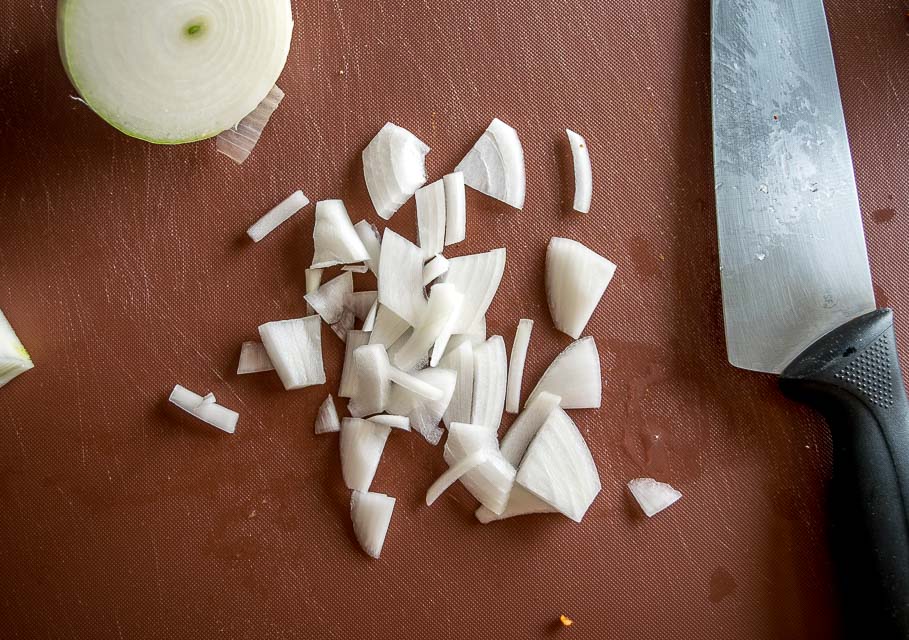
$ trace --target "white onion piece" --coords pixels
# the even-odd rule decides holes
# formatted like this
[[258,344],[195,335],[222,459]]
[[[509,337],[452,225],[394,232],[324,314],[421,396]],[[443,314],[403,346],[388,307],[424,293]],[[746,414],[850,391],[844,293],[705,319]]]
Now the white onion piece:
[[216,150],[232,159],[238,165],[244,163],[255,147],[266,125],[284,97],[284,92],[275,84],[266,96],[255,108],[238,123],[222,132],[216,137]]
[[525,197],[525,171],[523,150],[516,131],[496,117],[465,157],[456,167],[456,171],[463,173],[465,184],[489,196],[502,201],[518,209],[522,209]]
[[237,371],[237,375],[242,375],[270,371],[274,370],[274,366],[271,361],[265,348],[260,342],[244,342],[241,347],[241,351]]
[[340,431],[340,423],[337,411],[332,395],[330,393],[323,402],[319,409],[314,427],[315,434],[331,433]]
[[569,345],[557,356],[544,373],[528,398],[527,405],[541,392],[546,391],[561,397],[561,407],[565,409],[574,409],[597,408],[601,407],[602,385],[599,356],[595,340],[591,335]]
[[345,308],[346,299],[353,293],[353,278],[351,273],[345,272],[322,285],[314,292],[305,294],[304,299],[327,324],[331,325],[340,321]]
[[501,336],[494,336],[474,348],[474,385],[471,424],[485,426],[495,431],[500,427],[504,409],[507,381],[507,358],[505,344]]
[[555,409],[559,407],[561,398],[551,393],[544,391],[534,397],[516,419],[501,440],[500,447],[503,456],[514,466],[518,467],[529,445],[539,430]]
[[411,431],[410,422],[409,418],[406,416],[383,414],[378,414],[370,417],[367,419],[375,423],[406,431]]
[[[324,269],[310,269],[305,269],[305,287],[306,295],[315,292],[320,287]],[[309,303],[307,302],[306,306],[308,315],[312,315],[315,312]]]
[[364,322],[372,307],[377,303],[377,291],[362,291],[360,292],[353,292],[347,295],[344,304],[346,308],[351,310],[355,318]]
[[520,409],[520,395],[526,358],[534,322],[528,319],[520,319],[516,331],[509,362],[505,407],[509,413],[517,413]]
[[546,288],[549,308],[555,327],[559,330],[576,339],[580,337],[616,271],[616,265],[574,240],[553,237],[549,244],[546,257]]
[[514,484],[509,495],[507,504],[502,514],[496,514],[484,506],[480,506],[475,513],[477,520],[484,524],[517,516],[541,513],[554,513],[558,510],[541,500],[518,484]]
[[357,377],[354,357],[354,353],[356,349],[367,344],[370,336],[369,332],[363,331],[352,330],[348,332],[345,347],[345,354],[339,386],[338,393],[339,397],[346,398],[352,397],[356,391]]
[[227,433],[235,433],[237,422],[240,414],[216,403],[213,393],[203,397],[177,384],[168,398],[171,403],[198,419]]
[[449,246],[463,241],[466,236],[466,200],[464,176],[462,172],[454,172],[443,177],[445,195],[446,213],[445,246]]
[[459,319],[454,329],[454,333],[468,333],[487,311],[499,287],[504,271],[506,259],[506,251],[504,247],[485,253],[462,256],[449,259],[449,268],[443,279],[444,282],[452,283],[464,296],[464,301]]
[[628,482],[628,488],[646,516],[651,517],[667,508],[676,502],[682,497],[681,493],[668,484],[659,482],[650,478],[638,478]]
[[304,318],[272,322],[261,325],[258,329],[264,346],[286,390],[292,390],[325,383],[325,374],[322,357],[321,342],[321,322],[318,315]]
[[366,147],[363,152],[364,177],[371,200],[379,216],[387,220],[426,182],[425,157],[431,149],[409,131],[388,122]]
[[374,328],[377,316],[378,310],[378,300],[376,300],[370,308],[366,316],[363,321],[362,328],[363,331],[371,332]]
[[19,375],[33,368],[33,363],[30,356],[1,310],[0,311],[0,388]]
[[251,238],[253,242],[258,242],[281,224],[287,220],[303,208],[308,205],[310,201],[301,191],[297,190],[259,219],[247,230],[247,234]]
[[381,242],[380,235],[376,226],[371,224],[364,219],[354,225],[357,234],[369,254],[369,258],[366,263],[370,271],[378,276],[381,248]]
[[363,551],[372,558],[378,559],[381,553],[395,505],[396,499],[380,493],[353,491],[351,498],[351,515],[355,536]]
[[584,138],[574,131],[566,129],[572,153],[575,184],[574,202],[573,206],[574,210],[580,213],[589,213],[592,197],[592,170],[588,147]]
[[434,367],[443,353],[451,334],[451,328],[463,301],[463,297],[453,285],[443,283],[432,286],[428,303],[420,320],[404,345],[394,354],[394,363],[403,369],[408,370],[415,366],[428,352],[433,345],[434,361],[429,362]]
[[593,500],[602,488],[597,469],[586,443],[573,421],[562,409],[556,408],[549,416],[532,441],[525,454],[517,474],[516,482],[535,495],[574,521],[580,522]]
[[471,494],[494,513],[501,514],[505,510],[515,477],[515,468],[499,454],[495,431],[483,426],[458,423],[452,423],[449,428],[449,433],[445,446],[443,456],[447,464],[451,466],[478,450],[486,450],[489,455],[486,461],[461,477],[461,481]]
[[314,249],[312,268],[323,268],[341,264],[359,263],[368,260],[370,256],[353,226],[344,203],[340,200],[324,200],[316,203],[313,235]]
[[354,273],[367,273],[369,270],[368,266],[364,264],[352,264],[350,265],[346,265],[340,268],[342,271]]
[[449,404],[456,384],[456,375],[454,371],[437,368],[430,368],[415,372],[413,376],[428,385],[441,390],[442,394],[438,399],[431,400],[421,397],[402,387],[394,387],[386,410],[392,413],[408,416],[412,429],[420,434],[432,445],[436,445],[441,439],[442,431],[439,427],[439,423]]
[[388,437],[391,431],[390,427],[359,418],[346,418],[342,421],[340,436],[340,454],[343,478],[347,487],[353,490],[368,491],[377,469]]
[[454,349],[449,351],[439,362],[439,367],[456,371],[456,383],[451,400],[443,416],[443,421],[447,427],[454,422],[468,423],[470,419],[473,403],[474,355],[474,345],[469,341],[463,341]]
[[410,325],[382,304],[379,304],[376,314],[375,321],[370,338],[370,344],[381,344],[387,347],[390,347],[397,342],[408,329]]
[[451,466],[428,488],[425,499],[427,506],[431,506],[442,494],[447,489],[467,473],[471,471],[476,467],[486,462],[490,455],[488,450],[482,449],[473,452],[465,457],[459,460]]
[[445,274],[448,270],[448,260],[441,254],[437,254],[428,262],[426,264],[423,269],[423,284],[424,286],[428,285],[435,280]]
[[440,253],[444,247],[446,216],[445,206],[446,202],[444,182],[439,180],[417,190],[415,194],[419,242],[423,257],[427,260]]
[[117,0],[64,0],[58,5],[58,41],[62,64],[82,99],[107,122],[128,135],[155,143],[176,144],[209,138],[233,126],[256,109],[273,88],[287,60],[293,26],[290,0],[265,0],[256,3],[254,13],[247,0],[157,0],[151,3],[128,3]]
[[[362,346],[355,350],[354,355],[355,370],[357,377],[357,395],[352,398],[358,407],[370,414],[383,412],[388,404],[389,384],[393,383],[415,395],[436,403],[444,398],[445,391],[438,387],[391,365],[385,348],[380,344]],[[404,415],[408,412],[391,410],[392,413]]]
[[342,311],[341,316],[338,321],[330,326],[331,330],[344,342],[346,343],[348,334],[353,328],[355,324],[355,317],[353,311],[345,307]]
[[380,303],[410,325],[415,326],[421,317],[426,305],[422,282],[423,278],[423,258],[420,248],[390,229],[386,229],[383,236],[378,281],[378,298]]

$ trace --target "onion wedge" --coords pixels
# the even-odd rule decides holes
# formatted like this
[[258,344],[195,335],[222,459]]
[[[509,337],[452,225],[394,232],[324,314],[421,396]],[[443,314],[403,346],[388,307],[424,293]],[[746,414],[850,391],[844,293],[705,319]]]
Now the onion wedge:
[[241,347],[241,351],[237,371],[237,375],[242,375],[270,371],[274,370],[274,366],[271,361],[265,348],[260,342],[244,342]]
[[466,200],[464,176],[460,171],[443,176],[443,180],[445,195],[446,223],[445,232],[445,246],[456,244],[464,240],[466,236]]
[[324,268],[340,264],[349,264],[367,261],[370,256],[351,222],[346,208],[341,200],[325,200],[317,202],[315,210],[315,221],[313,233],[314,253],[312,268]]
[[456,383],[451,400],[443,416],[443,421],[447,427],[454,422],[466,423],[470,420],[473,403],[474,357],[474,345],[469,341],[463,341],[454,349],[449,351],[439,362],[439,367],[456,371]]
[[409,418],[406,416],[383,414],[377,414],[368,418],[368,420],[379,424],[406,431],[411,431],[410,422]]
[[349,398],[356,394],[357,377],[354,358],[354,353],[356,349],[367,344],[370,336],[369,332],[363,331],[352,330],[348,332],[345,347],[345,356],[342,368],[342,372],[338,392],[339,397],[345,398]]
[[351,498],[351,515],[355,536],[363,551],[372,558],[378,559],[381,553],[395,505],[396,499],[380,493],[353,491]]
[[501,440],[500,449],[503,456],[515,467],[519,466],[528,446],[554,410],[558,408],[561,400],[559,396],[543,391],[534,397],[519,415]]
[[33,368],[31,357],[17,336],[4,314],[0,310],[0,387],[4,386],[19,375]]
[[651,517],[669,507],[682,497],[681,493],[668,484],[662,483],[650,478],[639,478],[628,481],[628,488],[646,516]]
[[355,418],[346,418],[342,421],[340,435],[340,454],[343,477],[346,485],[349,489],[361,491],[368,491],[377,469],[388,437],[391,431],[391,427],[366,420]]
[[442,431],[439,426],[442,417],[451,399],[456,382],[455,372],[446,369],[430,368],[414,373],[413,377],[428,385],[441,391],[441,396],[436,399],[427,399],[403,387],[394,387],[386,410],[392,413],[408,416],[412,429],[420,434],[432,445],[438,444],[441,439]]
[[495,118],[469,152],[456,168],[456,172],[462,172],[466,185],[518,209],[523,209],[526,185],[523,149],[516,131],[512,127]]
[[426,264],[423,269],[423,285],[426,286],[443,275],[448,271],[448,260],[441,254],[437,254],[428,262]]
[[310,316],[305,318],[271,322],[260,326],[259,331],[263,344],[286,390],[292,390],[325,383],[325,374],[322,357],[321,342],[321,324],[319,316]]
[[363,331],[372,332],[374,328],[377,316],[378,308],[378,300],[376,300],[369,310],[366,316],[363,321],[362,329]]
[[251,238],[253,242],[258,242],[280,225],[309,204],[309,200],[301,191],[297,190],[259,219],[247,230],[247,234]]
[[505,510],[515,477],[515,468],[499,454],[495,431],[483,426],[458,423],[452,423],[449,428],[449,433],[444,450],[444,459],[449,466],[453,466],[478,450],[485,450],[488,455],[486,461],[465,474],[460,479],[465,488],[486,507],[496,514],[501,514]]
[[444,247],[446,216],[446,202],[444,182],[439,180],[417,190],[415,194],[419,240],[423,258],[427,260],[440,253]]
[[370,270],[377,276],[379,272],[379,263],[381,247],[381,242],[379,233],[376,227],[365,220],[362,220],[354,225],[355,231],[369,254],[369,259],[365,262]]
[[341,321],[347,299],[353,292],[353,278],[351,273],[345,272],[322,285],[315,291],[304,296],[306,301],[327,324],[332,325]]
[[441,283],[432,287],[428,303],[420,321],[403,346],[394,353],[394,364],[405,370],[410,370],[425,356],[434,344],[433,357],[435,361],[430,360],[430,365],[435,366],[443,354],[451,333],[453,322],[459,313],[463,297],[452,284]]
[[[305,287],[306,295],[315,292],[320,287],[324,269],[310,269],[305,269]],[[311,315],[315,312],[309,303],[306,304],[307,310],[307,314]]]
[[418,323],[426,306],[422,283],[423,277],[423,259],[421,249],[390,229],[386,229],[383,236],[379,272],[378,299],[381,304],[412,326]]
[[489,427],[494,433],[500,426],[504,409],[507,381],[507,359],[504,341],[501,336],[494,336],[474,349],[474,383],[472,415],[471,424]]
[[388,122],[367,146],[363,152],[364,177],[371,200],[379,216],[387,221],[426,181],[425,157],[431,149],[407,130]]
[[458,257],[449,260],[449,268],[443,279],[444,282],[452,283],[464,296],[464,301],[458,321],[454,328],[454,333],[468,333],[486,313],[498,289],[504,272],[506,257],[506,250],[501,248],[489,252]]
[[323,402],[319,409],[314,427],[315,435],[340,431],[340,423],[339,419],[332,395],[330,393]]
[[363,291],[359,292],[353,292],[346,295],[344,306],[351,311],[357,320],[364,321],[372,308],[377,303],[377,291]]
[[561,397],[561,407],[565,409],[574,409],[597,408],[601,407],[602,385],[599,356],[595,341],[592,335],[572,343],[559,354],[546,370],[527,400],[528,406],[537,395],[545,391]]
[[409,324],[383,305],[379,304],[376,314],[375,321],[370,337],[370,344],[379,344],[389,347],[395,344],[398,340],[409,328]]
[[559,330],[576,339],[580,337],[616,271],[616,265],[574,240],[553,237],[549,243],[546,259],[546,288],[549,308],[555,327]]
[[240,414],[216,403],[214,395],[210,393],[204,397],[197,394],[179,385],[175,385],[169,397],[169,402],[198,419],[227,433],[235,433],[237,422]]
[[431,506],[441,495],[447,489],[464,475],[487,461],[490,455],[489,451],[484,449],[480,449],[459,460],[451,466],[428,488],[425,499],[427,506]]
[[574,131],[566,129],[572,153],[575,183],[575,188],[573,208],[580,213],[589,213],[592,197],[592,172],[588,146],[584,138]]
[[356,392],[351,398],[353,407],[351,411],[355,410],[363,415],[370,415],[380,413],[388,409],[393,413],[407,416],[408,412],[393,408],[391,403],[392,383],[406,390],[411,394],[433,402],[439,402],[444,398],[445,390],[415,375],[410,374],[392,366],[389,362],[387,353],[381,344],[361,346],[354,351],[354,365],[357,377]]
[[216,139],[216,150],[232,159],[238,165],[244,163],[255,147],[266,125],[284,97],[284,92],[275,84],[265,97],[252,112],[247,115],[237,124],[219,134]]
[[520,409],[520,397],[527,352],[534,323],[533,320],[523,319],[518,322],[509,362],[505,406],[506,410],[510,413],[517,413]]
[[541,513],[551,513],[558,512],[555,508],[540,499],[516,483],[512,488],[508,498],[508,502],[502,514],[496,514],[484,506],[479,507],[474,514],[477,520],[484,524],[517,516]]

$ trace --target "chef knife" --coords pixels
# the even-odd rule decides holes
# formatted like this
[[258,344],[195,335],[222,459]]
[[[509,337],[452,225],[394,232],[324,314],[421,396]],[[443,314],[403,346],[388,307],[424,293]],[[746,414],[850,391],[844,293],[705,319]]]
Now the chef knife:
[[909,639],[909,409],[896,352],[891,309],[876,310],[856,187],[827,24],[822,0],[712,0],[712,102],[715,181],[724,319],[729,360],[736,367],[781,375],[781,387],[788,396],[821,410],[831,427],[834,446],[834,468],[830,491],[830,540],[843,606],[843,621],[847,637]]

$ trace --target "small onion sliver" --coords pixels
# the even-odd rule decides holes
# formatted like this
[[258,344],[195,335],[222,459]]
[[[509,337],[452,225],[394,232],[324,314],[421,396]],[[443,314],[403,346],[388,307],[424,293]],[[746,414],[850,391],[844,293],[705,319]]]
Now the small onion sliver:
[[340,435],[340,453],[343,478],[347,487],[353,490],[368,491],[377,469],[388,437],[391,431],[391,427],[362,419],[354,418],[346,418],[342,421]]
[[242,343],[237,372],[238,375],[242,375],[270,371],[274,370],[274,366],[271,361],[265,348],[260,342],[249,341]]
[[419,242],[423,257],[427,260],[440,253],[444,247],[446,220],[446,201],[444,183],[441,179],[417,190],[415,194]]
[[494,336],[474,348],[474,375],[473,406],[471,414],[471,424],[484,426],[496,431],[500,426],[504,409],[507,381],[507,359],[504,341],[501,336]]
[[449,265],[448,260],[441,254],[437,254],[423,266],[423,285],[426,286],[443,275],[448,271]]
[[346,208],[342,200],[323,200],[316,203],[313,234],[314,252],[312,268],[324,268],[336,265],[364,262],[371,258],[350,219]]
[[509,362],[505,406],[507,413],[517,413],[520,409],[520,400],[521,388],[527,353],[534,324],[533,320],[527,319],[520,319],[516,331]]
[[501,454],[515,467],[519,466],[528,446],[554,410],[558,408],[561,400],[559,396],[543,391],[535,396],[518,416],[503,437],[500,444]]
[[377,276],[379,272],[379,264],[381,248],[381,241],[379,233],[376,227],[365,220],[362,220],[354,225],[355,230],[361,241],[369,254],[369,259],[365,262],[370,270]]
[[368,420],[379,424],[406,431],[411,431],[410,422],[409,418],[405,416],[385,414],[378,414],[369,417]]
[[216,150],[230,158],[238,165],[246,161],[258,142],[269,120],[285,96],[283,92],[276,84],[255,109],[234,126],[220,133],[216,139]]
[[456,482],[463,476],[481,464],[485,463],[489,457],[489,451],[482,449],[476,451],[465,457],[459,460],[438,477],[428,489],[425,498],[427,506],[431,506],[441,495],[447,489]]
[[315,434],[331,433],[340,431],[340,423],[333,397],[330,393],[323,402],[319,409],[314,427]]
[[379,559],[390,523],[396,501],[395,499],[384,494],[358,491],[353,491],[351,497],[351,517],[356,538],[364,552],[372,558]]
[[309,204],[309,199],[304,195],[302,191],[297,190],[259,219],[247,230],[247,234],[251,238],[253,242],[258,242],[299,211]]
[[446,206],[445,246],[456,244],[464,240],[466,236],[466,200],[464,176],[463,172],[454,172],[443,177]]
[[203,397],[178,384],[173,388],[168,401],[198,419],[226,433],[234,433],[239,417],[238,413],[216,403],[213,394],[208,394]]
[[345,272],[323,284],[315,291],[304,296],[306,301],[327,324],[332,325],[341,321],[345,308],[345,304],[349,296],[353,294],[353,278],[351,272]]
[[34,366],[30,356],[2,311],[0,309],[0,388],[21,374],[33,368]]
[[592,197],[592,169],[588,146],[584,138],[574,131],[566,129],[572,153],[575,184],[574,201],[573,206],[574,210],[580,213],[589,213]]
[[316,315],[310,317],[265,323],[259,327],[259,334],[270,358],[286,390],[292,390],[325,383],[325,372],[322,358],[321,339],[321,319]]
[[364,150],[362,155],[365,180],[370,197],[378,215],[387,221],[426,181],[425,157],[431,149],[408,130],[387,122]]
[[669,507],[681,498],[682,494],[670,485],[650,478],[638,478],[628,482],[628,488],[646,516],[651,517]]
[[517,132],[496,117],[456,168],[456,172],[462,172],[465,184],[489,196],[502,201],[518,209],[522,209],[525,197],[526,182],[523,150]]
[[570,239],[553,237],[547,247],[545,280],[548,304],[555,328],[576,339],[582,334],[617,270],[615,264],[578,242]]

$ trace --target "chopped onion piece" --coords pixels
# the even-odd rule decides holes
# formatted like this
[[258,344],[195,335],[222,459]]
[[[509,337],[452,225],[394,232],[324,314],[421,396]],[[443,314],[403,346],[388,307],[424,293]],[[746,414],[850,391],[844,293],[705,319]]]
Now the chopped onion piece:
[[668,484],[662,483],[650,478],[640,478],[629,481],[627,486],[647,517],[651,517],[670,506],[682,497],[681,493]]
[[580,337],[616,271],[616,265],[574,240],[553,237],[549,243],[546,259],[546,287],[549,308],[555,327],[559,330],[576,339]]
[[0,388],[22,373],[33,368],[31,357],[17,336],[4,314],[0,310]]
[[560,397],[544,390],[533,398],[519,415],[501,440],[500,447],[503,456],[513,465],[518,467],[530,443],[554,410],[559,407]]
[[438,444],[442,435],[442,431],[438,426],[445,411],[451,399],[456,383],[456,373],[446,369],[430,368],[415,372],[413,376],[428,385],[441,390],[442,396],[435,400],[429,400],[399,386],[393,389],[387,408],[389,412],[408,416],[412,429],[418,432],[432,445]]
[[484,449],[480,449],[471,453],[458,461],[447,469],[428,489],[426,495],[426,505],[430,506],[440,497],[443,492],[467,473],[471,471],[476,467],[486,462],[490,455],[488,450]]
[[489,252],[450,258],[448,271],[442,281],[452,283],[464,296],[464,301],[458,321],[454,328],[454,333],[469,333],[485,314],[498,290],[504,271],[506,259],[506,248],[500,248]]
[[381,344],[360,346],[354,353],[354,365],[357,377],[356,393],[352,398],[356,408],[368,415],[384,412],[387,406],[394,413],[405,415],[408,412],[391,409],[389,403],[390,385],[393,383],[414,394],[431,401],[438,402],[444,397],[444,390],[393,366],[389,362],[387,353]]
[[463,172],[456,172],[443,176],[445,195],[446,222],[445,235],[445,246],[449,246],[463,241],[466,236],[466,200],[464,176]]
[[483,426],[459,423],[452,423],[449,428],[449,433],[444,450],[444,460],[451,466],[478,450],[487,450],[488,456],[486,461],[461,477],[461,481],[471,494],[494,513],[501,514],[505,510],[515,477],[515,469],[499,452],[494,429]]
[[591,335],[569,345],[557,356],[547,369],[528,398],[527,405],[541,392],[546,391],[561,397],[561,408],[568,409],[600,408],[601,404],[602,386],[599,356],[595,340]]
[[356,538],[364,552],[371,557],[378,559],[381,553],[390,523],[396,499],[380,493],[353,491],[351,498],[351,517]]
[[434,361],[429,361],[432,366],[437,364],[443,353],[451,334],[451,328],[456,318],[464,297],[455,289],[454,285],[442,283],[432,286],[428,303],[420,321],[403,346],[395,352],[394,361],[397,366],[405,370],[411,369],[425,356],[433,345]]
[[177,384],[168,398],[171,403],[200,420],[227,433],[235,433],[237,422],[240,414],[216,403],[213,394],[208,394],[203,397]]
[[507,360],[505,344],[501,336],[494,336],[474,348],[474,380],[473,403],[471,423],[488,427],[495,432],[500,426],[504,409],[507,381]]
[[350,265],[346,265],[341,268],[342,271],[354,273],[367,273],[369,270],[368,266],[364,264],[352,264]]
[[516,131],[496,117],[465,157],[456,167],[456,171],[462,172],[466,185],[519,209],[523,208],[526,184],[523,150]]
[[411,430],[409,417],[405,416],[384,414],[378,414],[370,417],[367,419],[373,422],[402,430],[409,431]]
[[304,298],[327,324],[331,325],[341,321],[347,297],[353,293],[353,278],[351,273],[345,272],[322,285],[314,292],[306,294]]
[[381,244],[380,235],[376,226],[371,224],[364,219],[354,225],[357,234],[369,254],[369,258],[366,262],[368,269],[378,276],[380,258]]
[[335,265],[363,262],[368,260],[370,256],[359,237],[350,220],[346,207],[341,200],[324,200],[317,202],[315,212],[315,223],[313,232],[314,252],[312,268],[323,268]]
[[520,397],[527,352],[534,323],[533,320],[523,319],[518,323],[512,348],[509,364],[506,395],[506,410],[510,413],[517,413],[520,409]]
[[329,394],[320,407],[315,423],[314,429],[316,434],[320,434],[340,431],[340,423],[337,411],[332,395]]
[[372,332],[374,328],[376,320],[378,309],[378,300],[376,300],[370,308],[365,318],[364,318],[362,327],[363,331]]
[[470,420],[473,402],[474,358],[474,345],[469,341],[463,341],[454,349],[449,351],[439,362],[439,367],[456,371],[456,383],[451,400],[443,416],[443,421],[447,427],[454,422],[466,423]]
[[574,210],[580,213],[589,213],[592,197],[592,172],[588,146],[584,138],[574,131],[566,129],[572,153],[575,182],[574,202],[573,206]]
[[357,375],[355,366],[354,353],[356,349],[367,344],[370,336],[369,332],[363,331],[352,330],[348,332],[345,347],[345,354],[339,386],[338,395],[343,398],[349,398],[356,394]]
[[370,338],[370,344],[381,344],[387,347],[391,347],[409,329],[409,324],[386,307],[380,303],[376,315],[375,321]]
[[426,181],[425,157],[431,149],[409,131],[388,122],[366,147],[363,152],[364,177],[371,200],[379,216],[387,221]]
[[297,190],[263,216],[248,229],[247,233],[253,242],[258,242],[281,224],[287,220],[303,208],[308,205],[310,201],[301,191]]
[[484,524],[517,516],[541,513],[554,513],[558,510],[541,500],[518,484],[514,484],[509,495],[507,504],[504,511],[500,514],[496,514],[484,506],[480,506],[475,513],[477,520]]
[[415,195],[420,248],[424,259],[429,259],[443,250],[444,245],[446,218],[446,202],[444,182],[439,180],[417,190]]
[[346,343],[349,331],[353,329],[355,322],[355,318],[354,313],[350,309],[344,308],[338,321],[330,326],[331,330],[344,342]]
[[271,361],[265,348],[260,342],[244,342],[241,347],[241,351],[238,365],[237,374],[241,375],[262,372],[274,370],[274,366]]
[[445,274],[448,270],[448,261],[442,254],[438,254],[428,262],[427,262],[423,269],[423,284],[424,286],[428,285],[435,280]]
[[391,427],[366,420],[357,418],[345,418],[342,422],[340,436],[340,454],[343,478],[347,487],[353,490],[368,491],[375,474],[385,446],[386,441],[391,431]]
[[345,307],[353,312],[356,319],[364,321],[372,308],[377,302],[377,291],[362,291],[360,292],[353,292],[347,295],[345,301]]
[[602,488],[595,464],[585,441],[573,421],[562,409],[556,408],[537,433],[526,452],[517,474],[516,482],[576,522],[580,522],[593,500]]
[[413,327],[417,324],[426,306],[422,283],[423,277],[423,259],[421,249],[390,229],[386,229],[383,237],[378,280],[378,298],[380,303]]
[[269,356],[285,388],[291,390],[325,383],[325,374],[322,357],[321,342],[321,323],[318,315],[304,318],[272,322],[264,324],[259,327],[260,336]]
[[244,163],[255,147],[266,125],[284,97],[284,92],[275,84],[262,101],[236,125],[221,132],[216,139],[216,150],[232,159],[238,165]]
[[[324,270],[322,269],[310,269],[305,269],[305,285],[306,295],[315,292],[320,286]],[[307,302],[306,306],[308,315],[312,315],[315,312],[309,303]]]

